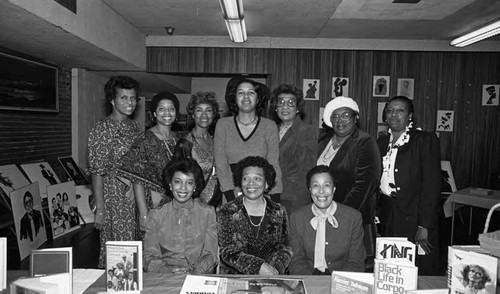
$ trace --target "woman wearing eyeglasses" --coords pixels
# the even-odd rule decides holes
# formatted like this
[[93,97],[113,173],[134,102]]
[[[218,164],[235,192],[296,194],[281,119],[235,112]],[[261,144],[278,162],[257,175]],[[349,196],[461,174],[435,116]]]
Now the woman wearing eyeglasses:
[[318,149],[320,153],[316,164],[329,166],[336,181],[336,188],[333,201],[349,206],[358,210],[362,213],[364,228],[364,238],[367,257],[367,267],[370,268],[375,254],[375,240],[376,236],[375,217],[375,211],[376,199],[381,171],[381,164],[380,153],[375,139],[368,134],[360,130],[358,126],[359,120],[359,106],[352,98],[340,96],[333,99],[326,105],[323,115],[324,124],[332,128],[332,132],[325,134],[319,141]]
[[306,182],[306,175],[307,171],[316,165],[317,147],[316,130],[310,125],[302,121],[301,117],[304,104],[303,94],[302,90],[292,85],[286,84],[282,84],[273,90],[271,97],[271,109],[275,120],[278,124],[279,136],[279,162],[282,174],[283,191],[281,195],[281,203],[286,208],[288,215],[302,206],[310,202],[310,198],[308,194]]

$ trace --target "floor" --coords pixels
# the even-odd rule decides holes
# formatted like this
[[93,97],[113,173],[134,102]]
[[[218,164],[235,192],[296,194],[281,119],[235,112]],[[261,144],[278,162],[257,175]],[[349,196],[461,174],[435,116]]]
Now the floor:
[[[86,224],[79,230],[70,233],[55,240],[48,241],[43,247],[60,247],[73,246],[73,258],[74,268],[96,268],[97,266],[99,251],[99,244],[98,231],[94,229],[92,224]],[[472,232],[470,236],[468,235],[469,207],[464,207],[456,211],[455,224],[454,245],[469,245],[478,244],[478,234],[483,232],[486,217],[488,210],[477,208],[473,208],[472,228]],[[451,222],[451,218],[440,217],[440,254],[441,258],[440,267],[440,273],[445,276],[447,263],[447,252],[450,242]],[[8,257],[8,269],[12,270],[29,269],[29,257],[20,262],[17,249],[17,245],[13,246],[9,246]],[[490,223],[490,231],[500,230],[500,212],[495,212]]]

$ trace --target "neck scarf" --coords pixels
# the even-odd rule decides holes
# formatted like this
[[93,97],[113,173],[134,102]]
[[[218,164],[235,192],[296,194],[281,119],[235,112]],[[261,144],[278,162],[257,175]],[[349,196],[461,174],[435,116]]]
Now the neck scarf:
[[328,268],[325,257],[326,219],[331,224],[333,228],[338,228],[338,222],[334,216],[337,208],[337,205],[335,201],[332,201],[331,205],[327,209],[324,214],[314,203],[311,207],[313,213],[315,217],[311,219],[310,223],[314,230],[316,230],[315,250],[314,257],[314,268],[316,268],[323,272]]

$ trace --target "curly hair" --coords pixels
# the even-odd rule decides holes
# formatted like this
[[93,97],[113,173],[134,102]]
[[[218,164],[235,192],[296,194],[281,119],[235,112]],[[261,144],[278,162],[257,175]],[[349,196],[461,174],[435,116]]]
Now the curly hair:
[[268,191],[272,189],[276,184],[276,172],[274,168],[265,158],[258,156],[248,156],[237,163],[234,169],[233,174],[233,179],[234,185],[241,188],[241,185],[243,176],[243,172],[245,168],[250,167],[255,167],[262,168],[264,172],[266,182],[268,186]]
[[238,106],[236,102],[236,94],[238,86],[243,83],[249,83],[253,85],[257,94],[257,98],[256,113],[259,114],[266,108],[267,102],[269,99],[269,90],[267,86],[263,84],[247,78],[241,77],[231,78],[226,87],[225,98],[227,105],[229,109],[234,115],[238,114],[239,110]]
[[303,108],[305,104],[305,100],[303,98],[303,91],[299,88],[293,85],[289,84],[281,84],[275,88],[272,92],[270,101],[271,107],[271,111],[274,117],[277,122],[282,122],[279,118],[276,113],[277,108],[276,103],[277,105],[278,96],[282,94],[290,94],[294,96],[297,104],[296,108],[301,116],[303,112]]
[[323,173],[325,173],[329,174],[333,181],[334,182],[334,186],[336,186],[336,184],[334,176],[332,171],[328,166],[324,165],[319,165],[312,168],[307,172],[306,177],[306,184],[308,189],[310,188],[310,184],[311,178],[315,175]]
[[219,111],[219,105],[216,98],[216,94],[213,92],[201,92],[201,91],[192,95],[190,100],[186,108],[187,114],[191,116],[194,114],[194,111],[197,105],[202,104],[206,104],[211,105],[215,116]]
[[173,195],[169,185],[173,177],[176,172],[180,172],[186,175],[191,174],[194,176],[195,182],[195,190],[193,193],[192,198],[197,198],[205,187],[205,183],[202,169],[201,168],[195,159],[189,158],[171,161],[167,164],[162,173],[162,183],[167,195],[173,198]]
[[126,76],[112,76],[107,82],[104,87],[105,95],[106,100],[110,103],[116,98],[118,88],[130,90],[134,89],[137,101],[139,100],[140,90],[140,86],[138,82],[134,79],[130,77]]
[[487,282],[491,282],[491,278],[483,267],[475,264],[473,265],[467,265],[463,268],[462,275],[464,281],[468,283],[470,282],[469,275],[470,269],[474,268],[477,270],[481,271],[481,279],[475,287],[476,289],[481,290],[479,289],[484,289]]
[[150,108],[151,106],[151,111],[155,112],[157,108],[160,101],[163,100],[171,100],[174,105],[176,112],[176,117],[179,113],[179,101],[176,95],[173,94],[169,92],[161,92],[154,95],[151,101]]

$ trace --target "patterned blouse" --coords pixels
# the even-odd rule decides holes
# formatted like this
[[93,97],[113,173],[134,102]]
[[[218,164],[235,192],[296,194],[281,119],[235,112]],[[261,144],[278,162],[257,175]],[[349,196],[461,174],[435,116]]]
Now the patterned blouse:
[[221,273],[226,274],[237,274],[258,275],[261,265],[265,262],[276,268],[280,275],[284,274],[291,260],[292,254],[289,238],[288,219],[286,211],[282,205],[274,202],[266,196],[265,197],[267,203],[264,218],[258,226],[252,224],[243,202],[243,196],[239,196],[234,200],[223,205],[218,212],[218,221],[217,225],[219,242],[219,249],[221,261]]

